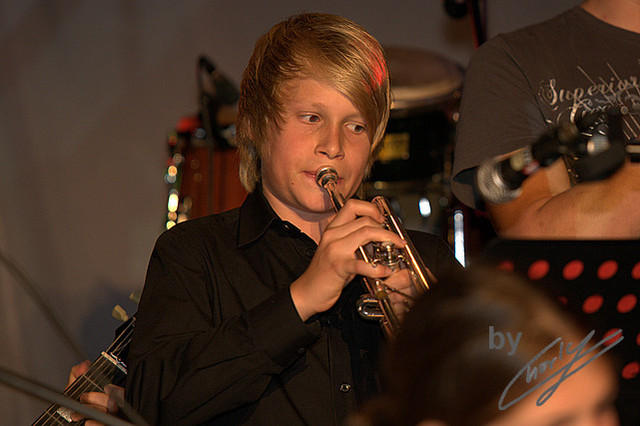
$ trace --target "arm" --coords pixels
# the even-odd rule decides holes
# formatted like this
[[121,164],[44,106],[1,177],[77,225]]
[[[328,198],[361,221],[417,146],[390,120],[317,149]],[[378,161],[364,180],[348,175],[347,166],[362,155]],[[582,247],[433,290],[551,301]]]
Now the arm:
[[637,213],[637,207],[640,203],[640,165],[627,163],[612,176],[605,180],[579,184],[571,187],[563,161],[559,160],[551,166],[536,173],[527,179],[524,183],[521,196],[510,202],[500,205],[488,204],[487,207],[496,230],[501,236],[516,239],[536,238],[541,239],[559,239],[640,238],[640,217]]
[[[209,260],[224,249],[218,246],[213,254],[203,241],[211,235],[199,236],[203,229],[187,226],[173,229],[160,237],[150,259],[145,286],[137,316],[137,324],[129,354],[126,396],[135,408],[152,424],[200,423],[257,400],[274,377],[302,356],[297,350],[314,343],[318,336],[313,325],[304,324],[297,315],[287,288],[262,296],[265,290],[256,285],[256,291],[262,291],[252,306],[244,306],[230,294],[222,294],[221,273],[214,273],[213,269],[233,270],[236,276],[230,278],[232,283],[242,282],[246,286],[261,278],[252,274],[247,264],[223,255],[213,261],[234,263],[224,267]],[[236,250],[232,245],[227,250]]]
[[[200,246],[209,236],[189,241],[179,235],[191,226],[176,227],[162,236],[157,243],[150,261],[145,287],[137,316],[137,324],[128,359],[129,374],[126,394],[134,406],[151,424],[195,423],[207,421],[259,400],[274,378],[304,356],[304,349],[314,344],[319,335],[319,323],[310,317],[331,307],[353,275],[362,272],[371,274],[368,266],[354,260],[354,244],[363,239],[394,239],[370,218],[348,219],[350,212],[354,217],[362,212],[344,208],[345,224],[326,231],[309,268],[295,282],[300,284],[281,283],[277,287],[283,289],[264,297],[264,286],[250,284],[261,280],[246,263],[235,258],[241,254],[224,257],[224,265],[210,264],[203,257],[214,257],[223,248],[216,246],[212,254]],[[232,289],[256,301],[255,306],[238,304],[228,285],[218,284],[216,271],[223,270],[232,275],[231,282],[244,285]],[[376,268],[373,274],[385,275],[385,268]],[[369,203],[363,203],[365,208],[376,209]]]
[[[336,301],[345,285],[352,280],[355,275],[362,275],[374,279],[383,279],[386,285],[400,292],[390,292],[389,297],[395,311],[401,320],[408,306],[413,303],[413,299],[406,299],[402,294],[415,298],[417,295],[407,269],[393,272],[390,268],[380,265],[374,268],[363,261],[355,259],[354,254],[358,247],[372,241],[390,241],[399,247],[404,245],[402,239],[393,232],[382,229],[381,225],[384,220],[378,209],[372,203],[355,200],[349,200],[323,234],[315,256],[304,274],[291,285],[291,294],[297,309],[303,319],[330,308]],[[418,232],[410,231],[410,236],[420,255],[436,278],[452,271],[461,269],[448,246],[438,237]]]
[[456,128],[456,135],[452,189],[457,198],[474,209],[480,207],[475,202],[479,196],[474,190],[475,169],[484,160],[519,149],[534,142],[536,138],[547,130],[544,117],[535,99],[536,90],[522,70],[519,63],[509,52],[509,46],[499,37],[491,40],[480,47],[473,55],[466,74],[460,113],[460,120]]
[[[553,93],[544,92],[548,87],[539,87],[540,73],[532,78],[526,71],[537,60],[550,66],[549,79],[555,74],[554,62],[547,62],[544,50],[529,51],[521,56],[514,55],[510,45],[499,37],[486,43],[474,54],[466,77],[461,109],[461,120],[457,129],[453,190],[462,201],[475,207],[472,185],[476,168],[482,160],[513,151],[531,143],[547,130],[545,123],[549,121],[538,102],[539,96],[548,97]],[[605,180],[571,186],[563,161],[559,160],[551,166],[539,171],[527,179],[522,188],[522,195],[514,201],[499,205],[486,205],[493,224],[500,237],[515,238],[637,238],[640,234],[640,218],[634,213],[638,204],[638,165],[628,164],[611,177]],[[519,60],[529,61],[524,68]]]

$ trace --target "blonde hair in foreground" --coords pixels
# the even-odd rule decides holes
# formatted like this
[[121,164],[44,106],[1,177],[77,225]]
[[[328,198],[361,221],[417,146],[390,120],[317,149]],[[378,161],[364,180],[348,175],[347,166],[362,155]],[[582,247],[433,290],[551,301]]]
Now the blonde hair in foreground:
[[372,154],[383,138],[389,115],[390,103],[390,88],[388,71],[381,46],[364,28],[345,18],[328,14],[311,13],[293,16],[277,24],[257,41],[251,58],[243,74],[237,122],[237,141],[240,159],[240,180],[247,191],[252,192],[260,180],[260,152],[270,130],[278,127],[282,121],[283,90],[286,83],[297,78],[312,78],[328,84],[347,97],[364,116],[369,132]]

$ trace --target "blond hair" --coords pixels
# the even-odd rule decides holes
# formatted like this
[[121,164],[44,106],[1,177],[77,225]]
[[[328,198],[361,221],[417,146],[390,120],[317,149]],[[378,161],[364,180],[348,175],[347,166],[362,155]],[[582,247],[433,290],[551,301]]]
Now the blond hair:
[[[389,116],[390,100],[389,74],[381,46],[364,28],[345,18],[331,14],[308,13],[293,16],[277,24],[257,41],[251,58],[243,74],[237,122],[237,141],[240,159],[240,180],[247,191],[252,192],[260,180],[260,152],[270,129],[279,127],[282,121],[284,84],[296,78],[313,78],[329,84],[349,99],[363,115],[368,127],[372,154],[382,139]],[[369,167],[372,161],[370,156]]]

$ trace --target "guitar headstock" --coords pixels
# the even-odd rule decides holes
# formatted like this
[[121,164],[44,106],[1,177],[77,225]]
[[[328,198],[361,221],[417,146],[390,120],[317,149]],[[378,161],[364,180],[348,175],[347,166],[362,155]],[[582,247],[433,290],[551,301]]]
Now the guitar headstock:
[[[126,322],[130,317],[126,311],[121,305],[117,304],[113,308],[111,313],[113,318],[122,322]],[[129,296],[129,300],[133,301],[134,303],[139,304],[141,295],[141,290],[133,291]]]

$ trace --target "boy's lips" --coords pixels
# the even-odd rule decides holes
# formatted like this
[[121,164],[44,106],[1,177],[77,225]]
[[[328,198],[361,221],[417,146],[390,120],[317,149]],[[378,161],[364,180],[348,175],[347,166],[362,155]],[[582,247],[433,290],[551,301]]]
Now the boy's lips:
[[[306,175],[312,176],[315,179],[317,171],[321,168],[316,169],[318,170],[309,171],[307,170],[303,172]],[[342,181],[343,179],[339,172],[338,175],[338,181]]]
[[[318,185],[316,179],[316,171],[304,171],[303,174],[308,178],[313,181],[314,185]],[[338,177],[337,185],[343,183],[344,179],[342,177]]]

